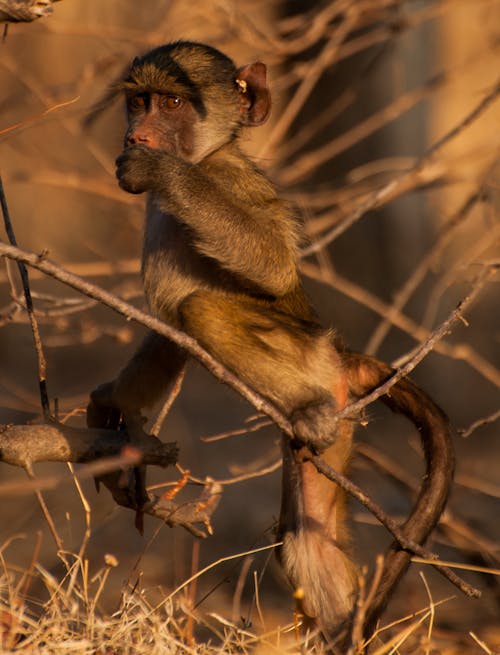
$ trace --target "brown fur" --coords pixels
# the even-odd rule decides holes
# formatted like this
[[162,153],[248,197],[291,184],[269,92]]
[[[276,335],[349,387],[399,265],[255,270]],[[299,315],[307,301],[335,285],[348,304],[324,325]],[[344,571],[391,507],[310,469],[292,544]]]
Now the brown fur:
[[[290,418],[298,440],[283,442],[283,491],[279,531],[284,543],[280,558],[293,586],[304,588],[304,609],[330,634],[350,619],[357,591],[357,568],[350,555],[344,493],[301,459],[303,442],[322,452],[326,460],[340,472],[345,472],[352,449],[352,424],[344,421],[334,429],[333,415],[353,396],[360,396],[387,374],[387,368],[375,360],[337,352],[331,332],[320,326],[300,283],[297,266],[301,229],[292,212],[260,170],[239,149],[237,138],[241,127],[262,124],[270,110],[270,98],[265,79],[265,66],[259,62],[237,69],[229,59],[208,46],[181,42],[161,47],[135,60],[123,84],[130,120],[123,153],[117,158],[117,176],[121,187],[130,193],[148,192],[142,268],[145,292],[152,313],[184,329],[249,385],[268,398]],[[116,380],[93,391],[88,414],[89,425],[112,425],[120,412],[136,411],[156,401],[183,365],[185,356],[177,346],[151,334]],[[425,426],[429,415],[421,407],[431,402],[418,389],[403,382],[388,402]],[[412,534],[412,538],[425,539],[444,503],[441,497],[438,510]],[[382,608],[399,574],[386,571],[387,584],[378,606]],[[420,519],[409,519],[410,533]]]
[[[379,399],[392,410],[406,416],[417,428],[423,446],[426,468],[419,494],[410,515],[402,526],[405,535],[418,543],[423,544],[438,522],[445,505],[453,481],[454,465],[454,455],[448,419],[444,413],[425,392],[408,379],[403,379],[390,389],[389,393]],[[395,542],[387,551],[380,583],[373,602],[368,610],[365,623],[365,633],[369,634],[394,591],[396,585],[410,564],[411,553],[402,550]],[[342,357],[352,393],[359,398],[387,380],[393,372],[389,366],[373,358],[356,353],[345,352]]]

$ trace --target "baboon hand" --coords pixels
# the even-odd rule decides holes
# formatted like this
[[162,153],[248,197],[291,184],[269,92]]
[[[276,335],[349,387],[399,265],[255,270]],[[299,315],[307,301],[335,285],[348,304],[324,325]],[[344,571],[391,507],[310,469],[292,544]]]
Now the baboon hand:
[[154,149],[144,144],[139,143],[128,147],[120,154],[116,161],[116,175],[120,187],[129,193],[138,194],[148,191],[155,190],[160,174],[161,162],[169,155],[165,151]]
[[90,393],[90,401],[87,407],[87,426],[93,428],[117,429],[121,419],[121,411],[116,405],[113,400],[114,383],[103,383]]
[[303,407],[297,408],[292,414],[290,418],[295,434],[299,441],[310,447],[319,454],[332,445],[336,437],[336,425],[335,414],[337,410],[335,402],[328,400],[308,404]]

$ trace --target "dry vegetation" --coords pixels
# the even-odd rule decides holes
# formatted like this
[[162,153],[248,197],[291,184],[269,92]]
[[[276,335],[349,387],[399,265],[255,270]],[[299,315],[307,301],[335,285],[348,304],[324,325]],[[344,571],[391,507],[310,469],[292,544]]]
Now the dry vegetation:
[[[255,157],[300,209],[311,241],[304,247],[302,271],[324,322],[336,327],[350,346],[413,370],[413,376],[446,409],[456,430],[457,469],[455,490],[430,547],[483,593],[480,601],[467,598],[417,556],[370,647],[370,654],[413,653],[451,655],[500,652],[498,428],[499,422],[498,296],[500,176],[499,0],[331,0],[319,3],[212,0],[150,0],[147,4],[121,0],[62,0],[51,15],[31,24],[10,25],[0,49],[0,163],[15,239],[25,251],[38,254],[48,249],[51,261],[142,309],[139,269],[142,200],[119,191],[114,179],[114,158],[120,149],[123,120],[120,106],[104,106],[89,127],[84,120],[135,53],[175,38],[193,38],[220,47],[240,63],[258,58],[269,64],[275,109],[272,122],[247,145]],[[302,642],[293,620],[293,602],[274,565],[272,528],[279,497],[277,434],[266,417],[255,414],[199,369],[191,371],[152,418],[149,431],[181,446],[179,472],[153,474],[152,490],[176,485],[181,504],[193,503],[209,475],[223,495],[211,526],[208,515],[200,518],[202,528],[216,533],[201,543],[186,531],[146,518],[144,539],[134,531],[132,514],[117,509],[106,492],[94,493],[87,464],[61,473],[62,463],[39,466],[29,482],[5,463],[0,470],[0,651],[35,653],[266,653],[321,652],[321,647]],[[69,425],[82,426],[88,391],[114,374],[140,337],[140,326],[106,310],[91,294],[79,294],[32,267],[29,284],[35,309],[30,322],[41,332],[36,355],[22,286],[13,259],[22,257],[1,238],[0,253],[9,255],[0,274],[0,424],[23,424],[41,418],[37,383],[47,361],[47,400],[44,409]],[[420,460],[410,428],[368,407],[365,428],[360,428],[352,477],[397,520],[405,514],[419,477]],[[372,515],[353,502],[356,547],[367,576],[365,602],[369,602],[371,576],[389,538]],[[367,651],[355,633],[349,655]]]

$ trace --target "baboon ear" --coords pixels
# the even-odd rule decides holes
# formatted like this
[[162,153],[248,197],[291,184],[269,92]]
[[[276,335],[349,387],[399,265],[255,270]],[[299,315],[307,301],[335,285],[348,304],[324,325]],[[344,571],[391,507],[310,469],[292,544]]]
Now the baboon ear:
[[250,126],[257,126],[263,124],[267,119],[270,113],[271,107],[271,98],[266,79],[266,66],[261,62],[256,62],[246,65],[237,70],[236,83],[238,88],[240,101],[240,113],[243,125]]

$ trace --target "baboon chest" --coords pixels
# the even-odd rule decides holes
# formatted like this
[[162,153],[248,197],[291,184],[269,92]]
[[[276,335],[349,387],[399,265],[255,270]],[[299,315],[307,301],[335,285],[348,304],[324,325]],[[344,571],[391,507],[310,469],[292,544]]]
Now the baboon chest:
[[223,270],[216,261],[199,253],[196,247],[195,237],[188,227],[181,223],[174,215],[162,212],[151,206],[147,210],[142,261],[142,274],[145,293],[151,312],[159,317],[172,322],[177,323],[179,306],[186,297],[199,290],[237,291],[238,285],[229,272]]

